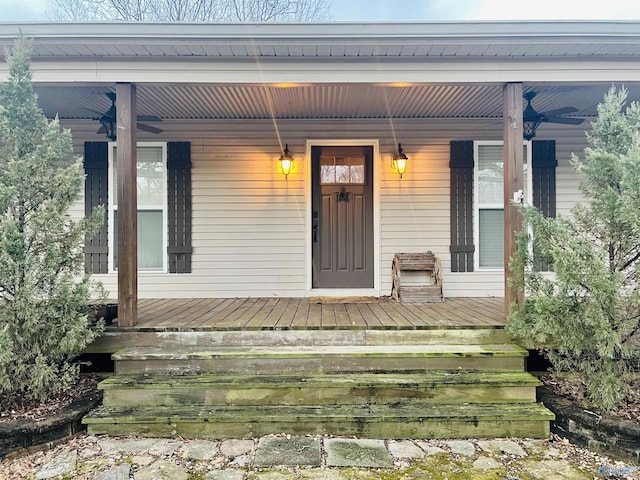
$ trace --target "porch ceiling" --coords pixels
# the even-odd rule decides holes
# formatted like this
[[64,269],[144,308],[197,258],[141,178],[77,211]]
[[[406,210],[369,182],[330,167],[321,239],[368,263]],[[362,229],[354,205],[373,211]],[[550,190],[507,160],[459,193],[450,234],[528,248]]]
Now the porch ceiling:
[[[66,119],[90,119],[101,115],[110,106],[104,92],[114,90],[114,81],[133,81],[138,83],[138,113],[168,119],[199,119],[448,118],[502,118],[502,81],[533,80],[524,89],[539,92],[533,106],[540,112],[565,106],[577,107],[576,116],[592,117],[609,84],[585,82],[608,80],[608,68],[616,70],[611,77],[638,81],[637,60],[640,55],[640,22],[555,22],[446,22],[263,24],[109,23],[0,23],[0,46],[9,46],[19,31],[34,39],[33,60],[43,82],[38,90],[45,114]],[[627,85],[632,99],[640,99],[640,83]],[[295,78],[307,84],[280,85],[266,82]],[[381,82],[409,80],[416,83],[367,83],[367,78],[380,78]],[[428,76],[434,64],[440,75]],[[300,73],[298,65],[314,66]],[[568,83],[575,78],[586,83]],[[555,69],[551,77],[546,68]]]
[[[424,118],[502,118],[502,84],[441,84],[381,85],[377,84],[241,85],[196,84],[192,85],[138,85],[138,114],[143,115],[156,115],[166,120],[207,119],[358,119],[391,118],[419,119]],[[62,119],[90,119],[98,117],[109,108],[110,102],[104,94],[115,89],[113,85],[97,86],[40,86],[36,88],[41,106],[49,118],[57,115]],[[579,110],[573,116],[592,117],[596,115],[596,107],[611,84],[592,84],[578,85],[525,84],[525,91],[533,90],[538,93],[532,104],[540,112],[566,106],[573,106]],[[630,99],[640,100],[640,84],[626,84]]]

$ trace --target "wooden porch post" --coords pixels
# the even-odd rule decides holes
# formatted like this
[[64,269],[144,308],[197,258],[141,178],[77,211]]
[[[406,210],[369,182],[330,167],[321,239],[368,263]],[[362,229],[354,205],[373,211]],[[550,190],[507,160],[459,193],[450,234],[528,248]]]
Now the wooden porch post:
[[137,322],[138,281],[137,274],[137,149],[136,122],[136,92],[135,85],[126,83],[118,83],[116,87],[117,135],[117,164],[118,246],[118,322],[119,326],[134,326]]
[[508,318],[512,302],[522,306],[524,301],[524,292],[509,285],[512,274],[509,264],[510,259],[517,249],[517,234],[522,228],[522,216],[512,204],[516,192],[524,191],[523,160],[523,92],[522,83],[506,83],[503,88],[503,109],[504,173],[504,239],[505,313]]

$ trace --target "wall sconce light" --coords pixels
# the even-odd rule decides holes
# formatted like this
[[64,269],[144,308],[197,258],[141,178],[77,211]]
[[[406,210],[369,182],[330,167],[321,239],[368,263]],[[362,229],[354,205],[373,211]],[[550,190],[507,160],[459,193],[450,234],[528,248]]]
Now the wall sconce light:
[[406,170],[408,158],[404,153],[400,143],[399,142],[397,153],[393,156],[392,165],[394,170],[399,174],[401,179]]
[[288,144],[286,144],[284,151],[279,160],[282,172],[286,180],[292,169],[293,164],[294,160],[288,149]]

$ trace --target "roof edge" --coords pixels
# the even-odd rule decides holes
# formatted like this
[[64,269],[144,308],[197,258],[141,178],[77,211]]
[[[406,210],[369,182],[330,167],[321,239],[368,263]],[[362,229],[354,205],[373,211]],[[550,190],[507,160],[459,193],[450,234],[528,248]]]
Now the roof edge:
[[21,32],[25,35],[43,41],[54,39],[60,40],[125,38],[142,40],[147,39],[165,39],[180,38],[186,40],[221,39],[250,40],[300,39],[355,40],[407,38],[424,39],[463,38],[488,39],[511,38],[608,38],[640,37],[640,21],[485,21],[479,22],[463,21],[457,22],[441,21],[436,22],[332,22],[310,23],[200,23],[152,22],[0,22],[0,38],[13,38]]

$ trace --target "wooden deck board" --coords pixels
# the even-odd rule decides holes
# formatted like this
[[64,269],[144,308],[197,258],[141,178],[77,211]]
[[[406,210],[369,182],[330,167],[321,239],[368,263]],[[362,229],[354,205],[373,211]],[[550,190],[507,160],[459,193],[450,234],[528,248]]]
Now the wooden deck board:
[[316,303],[310,303],[309,307],[306,324],[305,323],[305,327],[309,329],[320,329],[322,325],[322,312],[321,305]]
[[365,319],[360,310],[357,304],[345,304],[346,311],[348,315],[351,326],[356,329],[362,329],[366,328],[366,323]]
[[338,328],[347,329],[352,327],[351,322],[348,313],[346,309],[346,305],[341,303],[342,304],[334,304],[334,308],[335,316],[336,327]]
[[270,298],[265,300],[262,304],[261,308],[257,311],[253,317],[242,326],[243,329],[253,330],[257,330],[261,329],[264,322],[267,317],[273,310],[276,306],[279,300],[275,298]]
[[238,299],[225,299],[213,307],[211,312],[205,314],[200,317],[201,322],[199,327],[214,328],[221,326],[219,325],[224,322],[229,314],[231,312],[240,306],[244,302],[238,302]]
[[298,311],[301,299],[297,298],[288,299],[286,307],[276,324],[274,328],[278,330],[285,329],[290,329],[297,311]]
[[335,304],[321,304],[321,329],[335,329],[337,325],[336,320]]
[[385,298],[378,300],[358,300],[339,302],[320,302],[303,298],[217,298],[213,299],[139,299],[138,325],[133,328],[148,329],[193,330],[276,329],[398,329],[465,328],[495,326],[502,327],[508,323],[504,315],[503,298],[449,298],[444,303],[400,304]]
[[207,307],[210,302],[206,299],[198,302],[180,302],[177,307],[169,311],[165,314],[162,314],[162,320],[159,321],[159,326],[170,326],[176,324],[182,324],[190,321],[193,319],[193,315],[199,311]]
[[245,325],[249,324],[254,317],[260,312],[264,304],[256,298],[251,299],[248,299],[234,312],[228,315],[224,321],[218,323],[225,329],[231,330],[234,329],[242,329]]
[[295,314],[291,323],[291,329],[305,329],[306,327],[307,319],[309,315],[310,304],[306,300],[301,299],[299,306]]

